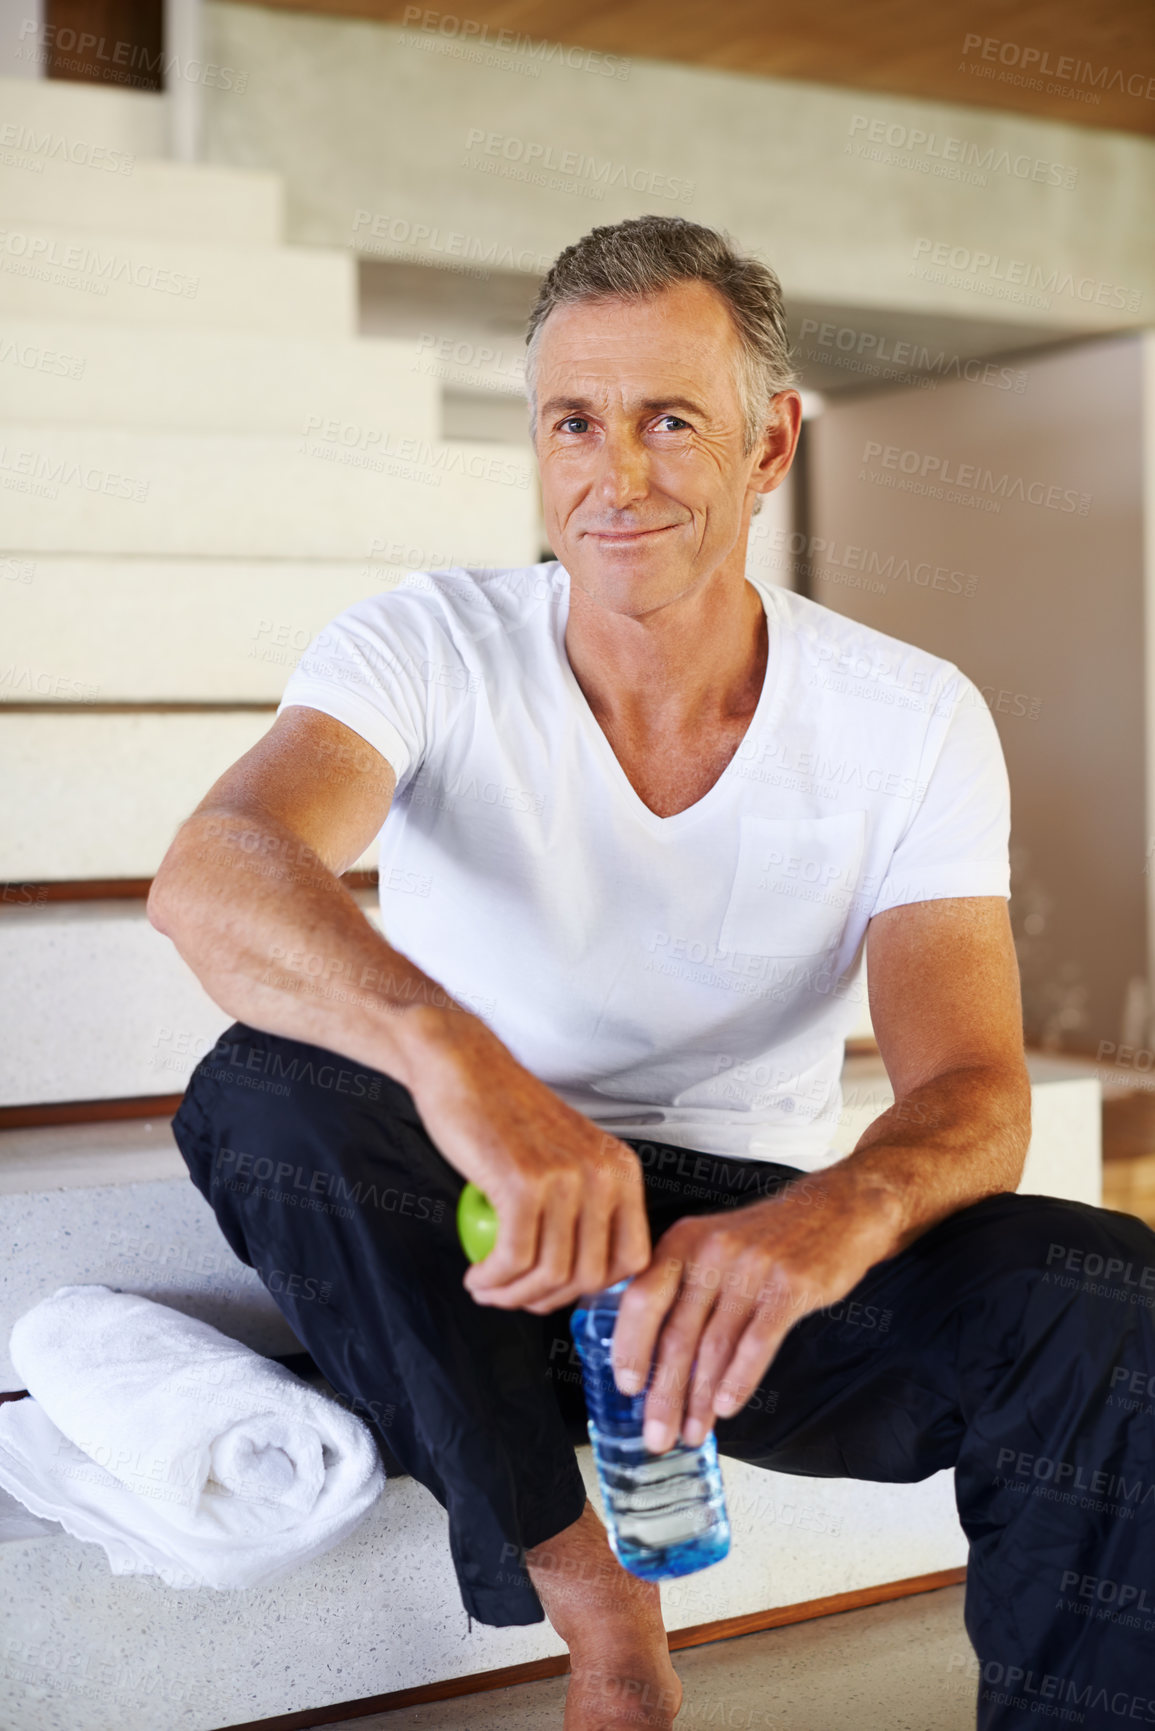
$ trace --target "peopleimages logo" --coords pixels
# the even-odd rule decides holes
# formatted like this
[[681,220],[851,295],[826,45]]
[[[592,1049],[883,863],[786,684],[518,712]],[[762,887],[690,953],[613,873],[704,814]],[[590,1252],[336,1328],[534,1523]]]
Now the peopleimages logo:
[[[1042,80],[1049,77],[1074,86],[1091,85],[1095,90],[1084,93],[1088,99],[1098,101],[1100,91],[1111,91],[1149,100],[1155,99],[1155,76],[1138,72],[1128,72],[1105,65],[1097,66],[1073,56],[1059,56],[1053,61],[1049,50],[971,33],[964,36],[963,53],[965,59],[977,54],[982,61],[993,62],[1004,68],[1015,68],[1020,75],[1012,81],[1031,88],[1044,89]],[[1060,85],[1051,85],[1046,87],[1052,94],[1060,90]]]
[[[500,50],[482,63],[503,64],[503,58],[516,69],[537,76],[542,65],[558,64],[622,81],[629,78],[632,61],[621,56],[532,37],[505,27],[491,27],[488,22],[437,12],[410,3],[406,6],[402,21],[407,32],[418,30],[437,40],[421,46],[439,47],[460,44]],[[525,64],[516,66],[517,59]]]
[[0,124],[0,149],[27,157],[39,169],[45,160],[65,161],[107,172],[132,175],[136,159],[128,153],[47,131],[37,132],[32,126],[16,122]]
[[15,274],[43,276],[46,271],[52,270],[71,275],[77,285],[105,295],[111,282],[125,282],[135,287],[196,299],[200,279],[124,255],[102,252],[98,246],[80,242],[63,243],[54,235],[0,228],[0,268]]
[[554,184],[564,184],[575,191],[579,183],[588,183],[585,189],[588,196],[601,198],[606,188],[622,187],[645,194],[685,202],[693,200],[696,183],[687,179],[588,155],[580,151],[558,149],[550,142],[513,136],[474,127],[469,130],[466,140],[467,157],[462,161],[465,167],[487,167],[486,163],[472,160],[472,154],[493,159],[493,172],[503,167],[519,167],[531,175],[548,172],[559,178]]
[[1003,258],[1000,254],[921,237],[915,243],[913,257],[939,269],[985,280],[984,292],[993,292],[994,285],[1000,285],[1008,291],[1005,298],[1022,298],[1009,291],[1018,290],[1027,295],[1039,297],[1046,306],[1051,296],[1066,294],[1087,304],[1134,312],[1140,310],[1141,292],[1099,279],[1075,276],[1072,272],[1053,268],[1049,270],[1021,259]]
[[101,63],[103,81],[128,83],[132,81],[128,74],[133,71],[151,79],[160,74],[168,86],[174,78],[202,84],[206,87],[241,93],[247,88],[248,74],[229,67],[192,59],[181,60],[178,54],[159,50],[153,53],[138,44],[115,40],[59,24],[39,25],[36,19],[26,17],[21,26],[17,58],[30,59],[38,49],[37,59],[46,61],[48,49],[56,60],[65,57],[65,65]]
[[939,488],[954,487],[965,493],[990,496],[993,501],[1013,500],[1085,516],[1090,510],[1091,495],[1039,480],[1030,480],[1004,472],[996,476],[994,470],[971,463],[957,463],[947,457],[869,440],[865,442],[861,460],[864,465],[880,463],[883,469],[929,481]]
[[[1016,153],[990,146],[982,147],[969,140],[856,114],[850,124],[847,152],[871,159],[949,176],[953,164],[961,171],[974,170],[977,184],[985,185],[987,173],[1002,173],[1018,179],[1071,189],[1077,185],[1077,168],[1022,152]],[[895,159],[881,148],[872,151],[870,147],[884,147],[901,154]]]

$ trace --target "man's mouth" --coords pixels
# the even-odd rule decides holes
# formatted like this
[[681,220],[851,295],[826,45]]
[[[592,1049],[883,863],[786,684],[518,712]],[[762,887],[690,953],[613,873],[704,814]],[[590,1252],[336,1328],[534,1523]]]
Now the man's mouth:
[[671,524],[652,527],[626,530],[586,530],[587,535],[610,543],[635,541],[660,533],[677,525]]

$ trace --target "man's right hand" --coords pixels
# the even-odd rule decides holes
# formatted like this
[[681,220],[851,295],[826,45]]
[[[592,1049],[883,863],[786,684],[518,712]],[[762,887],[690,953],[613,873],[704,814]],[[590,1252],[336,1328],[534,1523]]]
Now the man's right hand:
[[409,1085],[426,1130],[448,1163],[486,1192],[499,1217],[496,1249],[467,1272],[464,1284],[478,1303],[545,1314],[603,1287],[641,1272],[651,1260],[641,1163],[633,1150],[573,1109],[521,1065],[485,1024],[467,1011],[423,1012],[420,1049],[411,1056]]

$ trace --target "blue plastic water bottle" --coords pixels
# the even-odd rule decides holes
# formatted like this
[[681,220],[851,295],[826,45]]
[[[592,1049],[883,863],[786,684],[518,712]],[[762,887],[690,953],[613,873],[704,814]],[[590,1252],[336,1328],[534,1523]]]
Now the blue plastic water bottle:
[[[624,1280],[588,1297],[571,1316],[571,1331],[582,1365],[589,1434],[606,1511],[611,1548],[624,1568],[645,1580],[660,1581],[692,1574],[721,1560],[729,1553],[731,1538],[714,1433],[696,1448],[678,1442],[663,1455],[649,1453],[642,1438],[645,1391],[631,1397],[620,1393],[614,1380],[610,1352],[620,1299],[629,1282]],[[472,1261],[483,1260],[496,1246],[497,1212],[479,1187],[467,1182],[459,1200],[456,1222],[463,1247]]]
[[723,1559],[729,1552],[731,1538],[714,1433],[696,1448],[679,1442],[662,1455],[649,1453],[642,1438],[645,1391],[630,1397],[619,1392],[612,1371],[611,1344],[621,1296],[629,1283],[624,1280],[591,1296],[572,1313],[571,1330],[582,1364],[589,1433],[607,1516],[610,1544],[622,1567],[645,1580],[662,1581],[694,1573]]

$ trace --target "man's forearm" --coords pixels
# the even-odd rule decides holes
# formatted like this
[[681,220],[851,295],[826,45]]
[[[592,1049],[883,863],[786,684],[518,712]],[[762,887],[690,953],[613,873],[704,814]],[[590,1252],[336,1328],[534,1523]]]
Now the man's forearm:
[[811,1205],[832,1206],[861,1225],[869,1221],[878,1262],[896,1254],[940,1220],[985,1196],[1015,1189],[1020,1180],[1030,1135],[1031,1096],[1029,1079],[1024,1068],[970,1066],[936,1076],[895,1103],[870,1124],[849,1156],[799,1182]]
[[459,1019],[470,1016],[443,988],[392,947],[368,921],[350,891],[300,838],[270,815],[206,809],[183,824],[154,881],[148,904],[149,920],[171,940],[215,1002],[235,1018],[267,1031],[316,1044],[389,1074],[412,1089],[419,1050],[449,1016]]

